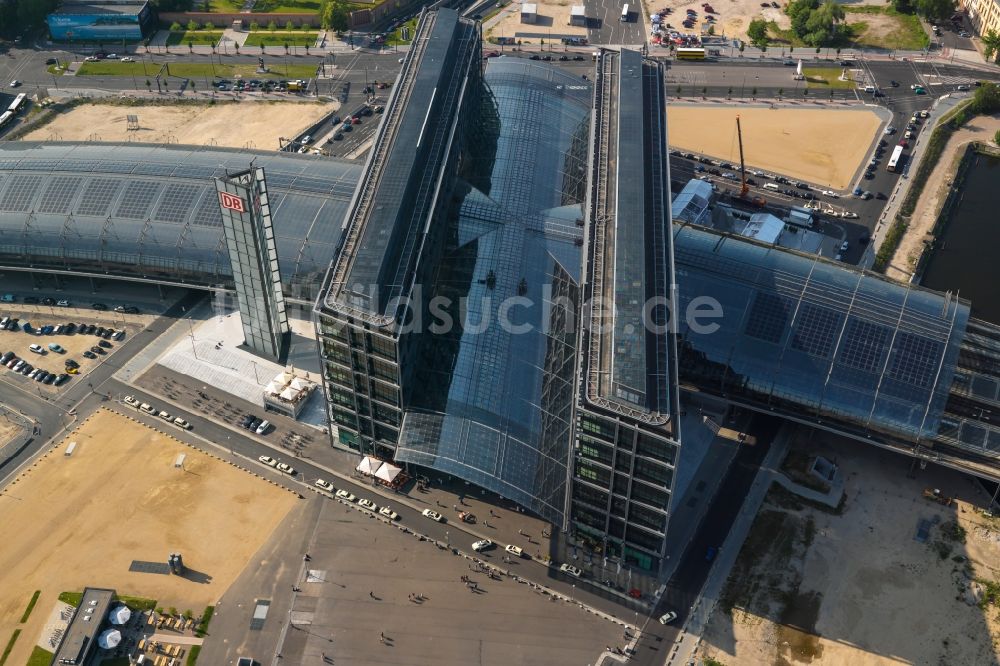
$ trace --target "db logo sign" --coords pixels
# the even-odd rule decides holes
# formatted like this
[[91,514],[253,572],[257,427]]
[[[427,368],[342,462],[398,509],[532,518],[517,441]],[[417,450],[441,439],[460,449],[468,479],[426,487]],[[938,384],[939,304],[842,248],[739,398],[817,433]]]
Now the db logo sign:
[[226,192],[219,192],[219,198],[222,207],[231,210],[241,213],[246,213],[245,201],[242,198]]

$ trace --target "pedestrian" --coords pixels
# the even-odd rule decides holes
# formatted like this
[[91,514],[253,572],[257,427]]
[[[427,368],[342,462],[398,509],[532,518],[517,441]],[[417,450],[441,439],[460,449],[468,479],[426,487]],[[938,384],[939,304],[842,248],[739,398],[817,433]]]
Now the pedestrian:
[[491,517],[495,517],[494,511],[491,508],[489,511]]
[[380,632],[380,643],[385,643],[384,632]]
[[523,536],[523,532],[522,529],[519,528],[518,530],[518,534],[521,536]]
[[454,510],[457,511],[458,511],[458,505],[456,504],[454,505],[453,506]]
[[488,521],[485,521],[484,519],[484,524],[486,528],[488,528],[490,527]]
[[372,591],[370,591],[370,596],[371,598],[375,598],[374,592]]

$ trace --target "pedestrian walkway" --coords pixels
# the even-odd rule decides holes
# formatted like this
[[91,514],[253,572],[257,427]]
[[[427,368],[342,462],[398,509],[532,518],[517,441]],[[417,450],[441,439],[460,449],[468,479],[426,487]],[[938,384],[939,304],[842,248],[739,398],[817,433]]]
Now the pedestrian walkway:
[[763,461],[741,509],[715,559],[713,566],[680,634],[669,655],[666,664],[687,664],[691,660],[711,617],[738,554],[749,533],[758,512],[784,458],[794,428],[787,425],[780,430]]

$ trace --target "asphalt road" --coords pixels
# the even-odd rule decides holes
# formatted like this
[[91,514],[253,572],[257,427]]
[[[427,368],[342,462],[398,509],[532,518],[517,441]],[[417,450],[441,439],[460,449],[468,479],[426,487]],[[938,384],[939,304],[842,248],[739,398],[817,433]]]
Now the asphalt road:
[[[643,7],[640,2],[624,0],[586,0],[584,4],[588,21],[587,38],[591,44],[626,45],[640,45],[646,43],[645,24],[643,17]],[[629,4],[629,20],[625,22],[621,21],[622,9],[625,4]]]

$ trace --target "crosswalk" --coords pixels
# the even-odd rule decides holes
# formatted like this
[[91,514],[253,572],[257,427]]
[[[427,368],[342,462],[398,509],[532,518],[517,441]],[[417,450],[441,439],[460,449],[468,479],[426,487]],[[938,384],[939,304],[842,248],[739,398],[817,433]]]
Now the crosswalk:
[[976,80],[967,76],[949,75],[929,74],[922,74],[928,85],[934,86],[939,85],[951,85],[972,84]]

